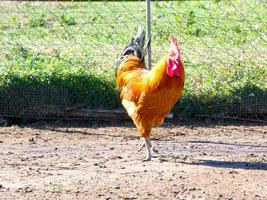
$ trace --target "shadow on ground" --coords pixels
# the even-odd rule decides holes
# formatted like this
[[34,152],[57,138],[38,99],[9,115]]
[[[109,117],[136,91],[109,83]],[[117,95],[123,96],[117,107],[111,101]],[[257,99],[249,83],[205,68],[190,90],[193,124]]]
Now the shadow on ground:
[[241,161],[228,161],[210,160],[200,160],[198,161],[200,162],[196,163],[180,162],[180,163],[189,165],[204,166],[219,168],[225,168],[242,169],[259,170],[267,170],[267,163],[257,162],[257,163]]
[[254,147],[258,148],[257,147],[267,148],[267,146],[265,145],[260,145],[246,144],[230,143],[221,142],[213,141],[204,141],[197,140],[193,141],[188,141],[189,143],[200,144],[204,144],[219,145],[235,146],[238,147],[247,147],[256,148]]

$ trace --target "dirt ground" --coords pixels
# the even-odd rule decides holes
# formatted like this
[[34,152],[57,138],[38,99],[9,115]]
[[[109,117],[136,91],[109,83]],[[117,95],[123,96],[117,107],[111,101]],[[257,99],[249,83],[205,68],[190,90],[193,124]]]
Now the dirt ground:
[[161,127],[155,128],[152,133],[153,143],[159,153],[154,155],[158,160],[144,163],[145,151],[136,152],[141,143],[131,122],[68,122],[56,121],[50,122],[40,121],[32,123],[24,123],[0,128],[0,199],[65,199],[101,199],[105,200],[122,199],[205,199],[209,200],[216,199],[244,199],[267,200],[267,124],[260,124],[201,121],[181,121],[174,123],[166,123]]

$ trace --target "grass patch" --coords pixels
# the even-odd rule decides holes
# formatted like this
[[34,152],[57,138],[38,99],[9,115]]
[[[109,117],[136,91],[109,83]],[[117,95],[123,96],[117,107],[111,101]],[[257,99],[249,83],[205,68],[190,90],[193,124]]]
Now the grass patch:
[[47,193],[61,193],[61,189],[60,186],[56,185],[50,185],[44,189],[44,192]]

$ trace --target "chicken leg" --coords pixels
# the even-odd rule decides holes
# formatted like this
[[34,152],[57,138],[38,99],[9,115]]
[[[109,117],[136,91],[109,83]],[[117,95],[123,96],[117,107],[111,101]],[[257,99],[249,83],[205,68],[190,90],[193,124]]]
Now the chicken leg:
[[149,138],[143,138],[144,141],[140,148],[139,147],[138,152],[140,151],[145,147],[146,147],[147,155],[146,159],[144,160],[147,161],[151,161],[153,158],[151,153],[151,149],[152,150],[157,153],[157,152],[153,147],[152,149],[151,139]]

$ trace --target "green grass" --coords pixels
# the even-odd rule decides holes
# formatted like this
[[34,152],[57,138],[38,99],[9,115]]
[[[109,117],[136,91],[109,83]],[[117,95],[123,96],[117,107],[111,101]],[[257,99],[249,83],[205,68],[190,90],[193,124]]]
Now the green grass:
[[[114,71],[116,61],[124,47],[134,34],[139,23],[145,24],[145,2],[105,2],[59,3],[53,2],[31,3],[1,2],[0,7],[0,60],[0,91],[9,91],[24,88],[34,91],[41,87],[46,91],[63,89],[67,94],[63,105],[70,105],[82,103],[94,108],[120,108],[120,103],[114,82]],[[182,48],[183,60],[187,76],[184,97],[174,110],[177,111],[184,110],[189,114],[199,113],[206,114],[231,112],[231,109],[235,114],[250,113],[266,113],[267,99],[267,45],[266,28],[267,20],[266,5],[260,0],[244,1],[210,1],[152,2],[152,45],[154,62],[168,51],[168,37],[172,34],[176,35]],[[29,101],[25,98],[21,103],[21,107]],[[3,96],[0,101],[7,101]],[[63,102],[54,100],[54,103]]]
[[50,185],[46,187],[43,191],[46,193],[61,193],[61,189],[59,185]]

